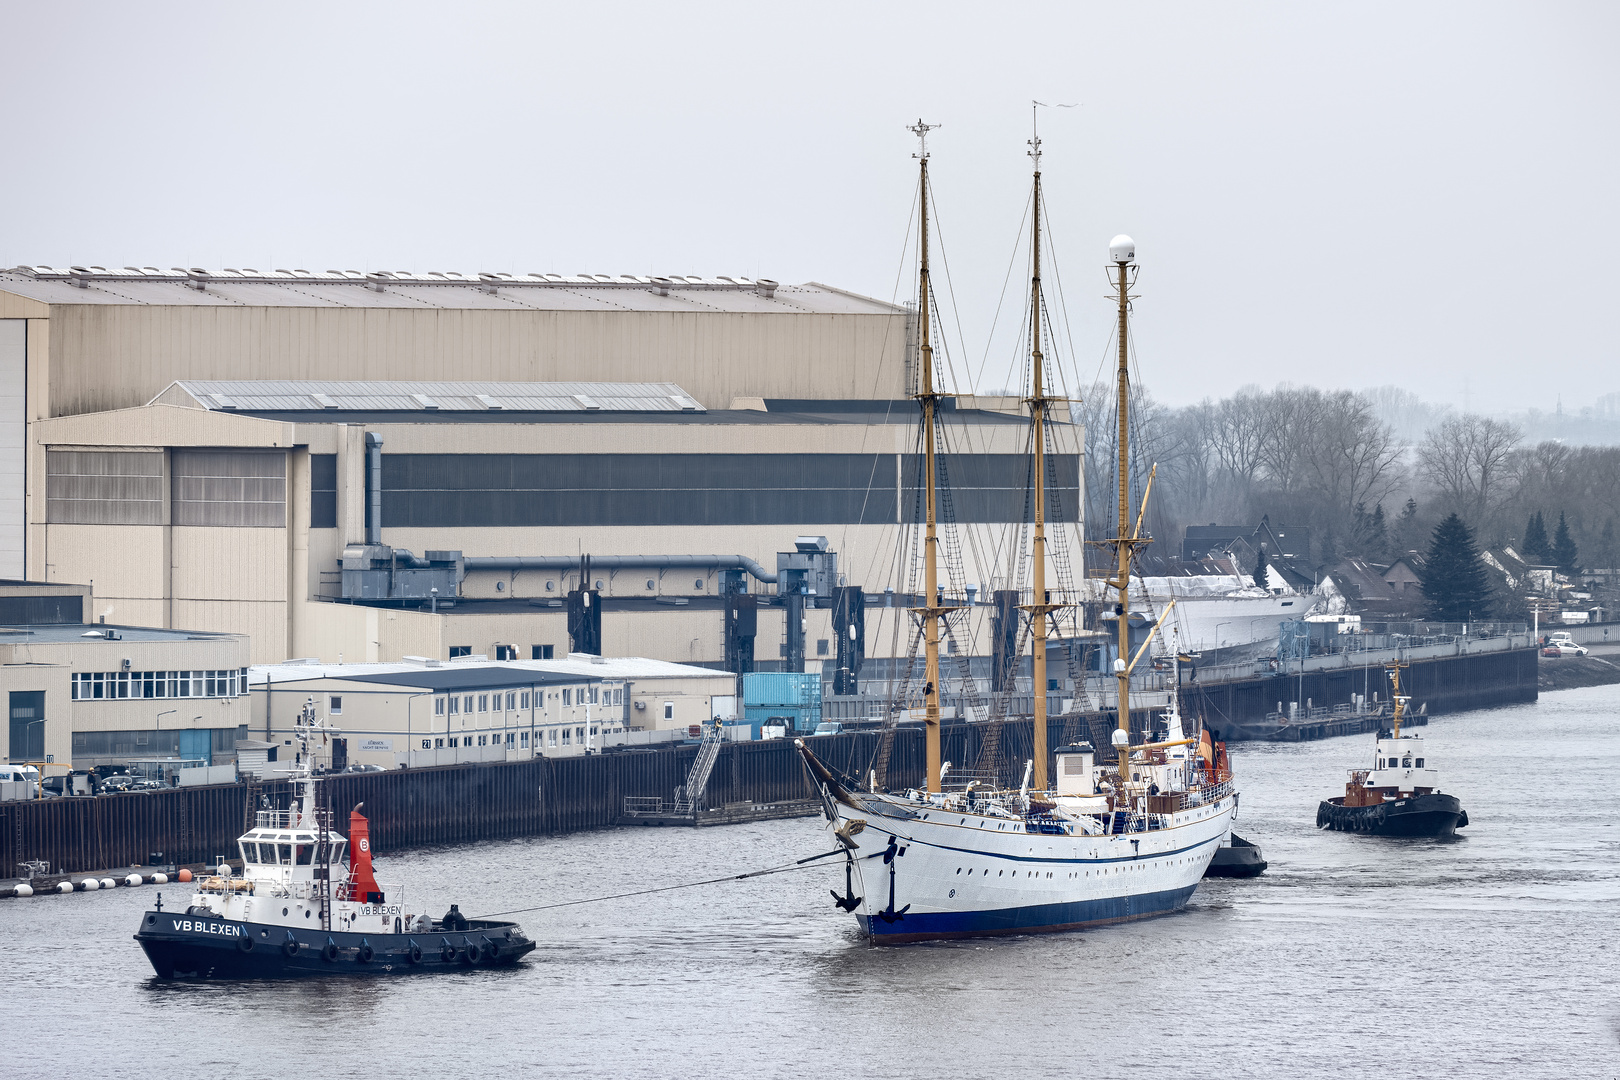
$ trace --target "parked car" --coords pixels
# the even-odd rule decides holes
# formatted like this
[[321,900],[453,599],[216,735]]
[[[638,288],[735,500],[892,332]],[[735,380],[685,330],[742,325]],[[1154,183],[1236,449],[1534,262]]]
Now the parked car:
[[832,721],[824,721],[819,723],[812,733],[812,736],[834,735],[843,732],[843,726],[840,722]]
[[135,784],[135,778],[127,774],[113,774],[101,780],[100,791],[104,793],[124,792],[131,790]]
[[1571,641],[1558,641],[1550,641],[1543,649],[1541,655],[1545,657],[1579,656],[1583,657],[1588,654],[1588,650],[1584,647],[1576,644]]

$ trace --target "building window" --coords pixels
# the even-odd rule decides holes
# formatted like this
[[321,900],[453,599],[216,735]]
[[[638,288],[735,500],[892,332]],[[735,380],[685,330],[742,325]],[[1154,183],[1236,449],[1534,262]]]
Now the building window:
[[600,689],[596,686],[591,686],[589,690],[589,702],[594,704],[598,702],[598,691]]
[[520,741],[520,745],[526,749],[529,745],[529,732],[525,731],[520,733],[521,737]]
[[829,639],[818,639],[816,643],[816,654],[819,656],[825,656],[829,655]]
[[449,646],[449,658],[454,659],[460,657],[469,656],[471,652],[470,646]]
[[478,745],[482,747],[483,746],[487,745],[487,737],[484,735],[479,735],[478,738]]
[[572,693],[571,689],[564,689],[562,692],[562,703],[565,708],[571,706],[572,696],[571,698]]
[[585,728],[582,726],[575,728],[576,737],[581,742],[585,742]]
[[449,710],[448,710],[451,715],[459,714],[460,708],[460,701],[459,697],[452,697],[448,699]]
[[558,743],[558,730],[554,728],[549,730],[548,735],[548,742],[550,746],[555,747]]
[[517,659],[516,651],[516,646],[496,644],[496,661],[513,661]]
[[544,660],[550,660],[554,658],[554,646],[549,644],[543,645],[531,645],[531,659]]
[[489,698],[488,694],[478,695],[478,712],[488,712],[488,702]]
[[435,738],[434,743],[436,749],[445,747],[444,746],[445,739],[441,738]]
[[531,696],[529,692],[524,692],[521,696],[521,708],[526,710],[530,708]]
[[1420,769],[1424,768],[1424,759],[1420,757],[1417,758],[1415,763],[1416,767]]
[[507,745],[510,746],[514,745],[516,741],[516,733],[508,732],[505,740]]
[[342,700],[341,696],[329,696],[329,713],[332,715],[340,715],[342,711]]
[[443,716],[446,712],[446,698],[435,698],[435,707],[434,714],[437,716]]
[[474,699],[472,695],[468,695],[463,698],[463,712],[470,715],[473,711]]
[[671,700],[664,702],[664,719],[674,719],[674,704]]
[[571,733],[572,729],[564,728],[562,731],[562,741],[563,745],[571,745]]
[[514,711],[517,707],[517,696],[516,692],[508,692],[506,695],[506,711]]

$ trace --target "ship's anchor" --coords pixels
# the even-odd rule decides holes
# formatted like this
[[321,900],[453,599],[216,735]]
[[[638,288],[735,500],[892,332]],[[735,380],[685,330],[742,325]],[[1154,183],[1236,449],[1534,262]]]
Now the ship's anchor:
[[863,898],[854,895],[852,885],[853,857],[851,852],[846,848],[846,892],[844,896],[840,896],[836,890],[829,890],[835,901],[835,905],[847,913],[853,912],[862,902]]
[[895,859],[904,854],[906,848],[898,847],[897,838],[891,835],[888,847],[883,854],[883,862],[889,866],[889,900],[886,909],[878,913],[878,917],[887,923],[892,923],[903,918],[910,905],[906,905],[897,911],[895,907]]

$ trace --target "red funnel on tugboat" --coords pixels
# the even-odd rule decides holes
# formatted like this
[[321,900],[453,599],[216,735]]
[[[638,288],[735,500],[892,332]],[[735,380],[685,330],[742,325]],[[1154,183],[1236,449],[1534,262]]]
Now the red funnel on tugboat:
[[348,897],[363,903],[380,904],[385,899],[373,873],[368,820],[361,812],[362,803],[351,811],[349,822],[350,873],[347,882]]

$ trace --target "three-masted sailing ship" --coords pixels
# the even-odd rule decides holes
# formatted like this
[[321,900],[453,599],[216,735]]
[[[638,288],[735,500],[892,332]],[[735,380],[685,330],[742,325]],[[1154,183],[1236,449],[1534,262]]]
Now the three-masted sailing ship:
[[[1118,628],[1117,723],[1104,754],[1081,741],[1050,751],[1046,690],[1049,617],[1062,606],[1046,588],[1046,427],[1055,398],[1048,394],[1042,343],[1040,139],[1034,139],[1029,418],[1033,461],[1031,588],[1023,605],[1031,640],[1033,753],[1017,789],[980,778],[946,787],[941,754],[941,627],[958,609],[939,584],[937,425],[940,398],[934,369],[929,259],[928,125],[919,124],[919,202],[918,341],[925,512],[924,592],[913,614],[920,625],[925,660],[922,710],[926,742],[926,778],[923,787],[896,793],[837,774],[801,741],[797,744],[820,790],[829,826],[844,849],[844,892],[833,894],[838,907],[852,914],[873,943],[886,943],[1075,929],[1169,913],[1185,906],[1230,828],[1237,800],[1224,757],[1204,733],[1185,731],[1175,700],[1146,736],[1132,740],[1130,680],[1147,642],[1130,651],[1132,556],[1145,543],[1140,514],[1133,528],[1128,462],[1130,427],[1129,308],[1136,253],[1130,237],[1115,237],[1110,246],[1110,276],[1117,305],[1118,519],[1115,535],[1103,543],[1113,551],[1113,575],[1106,579]],[[1048,775],[1049,757],[1056,757],[1055,783]]]

